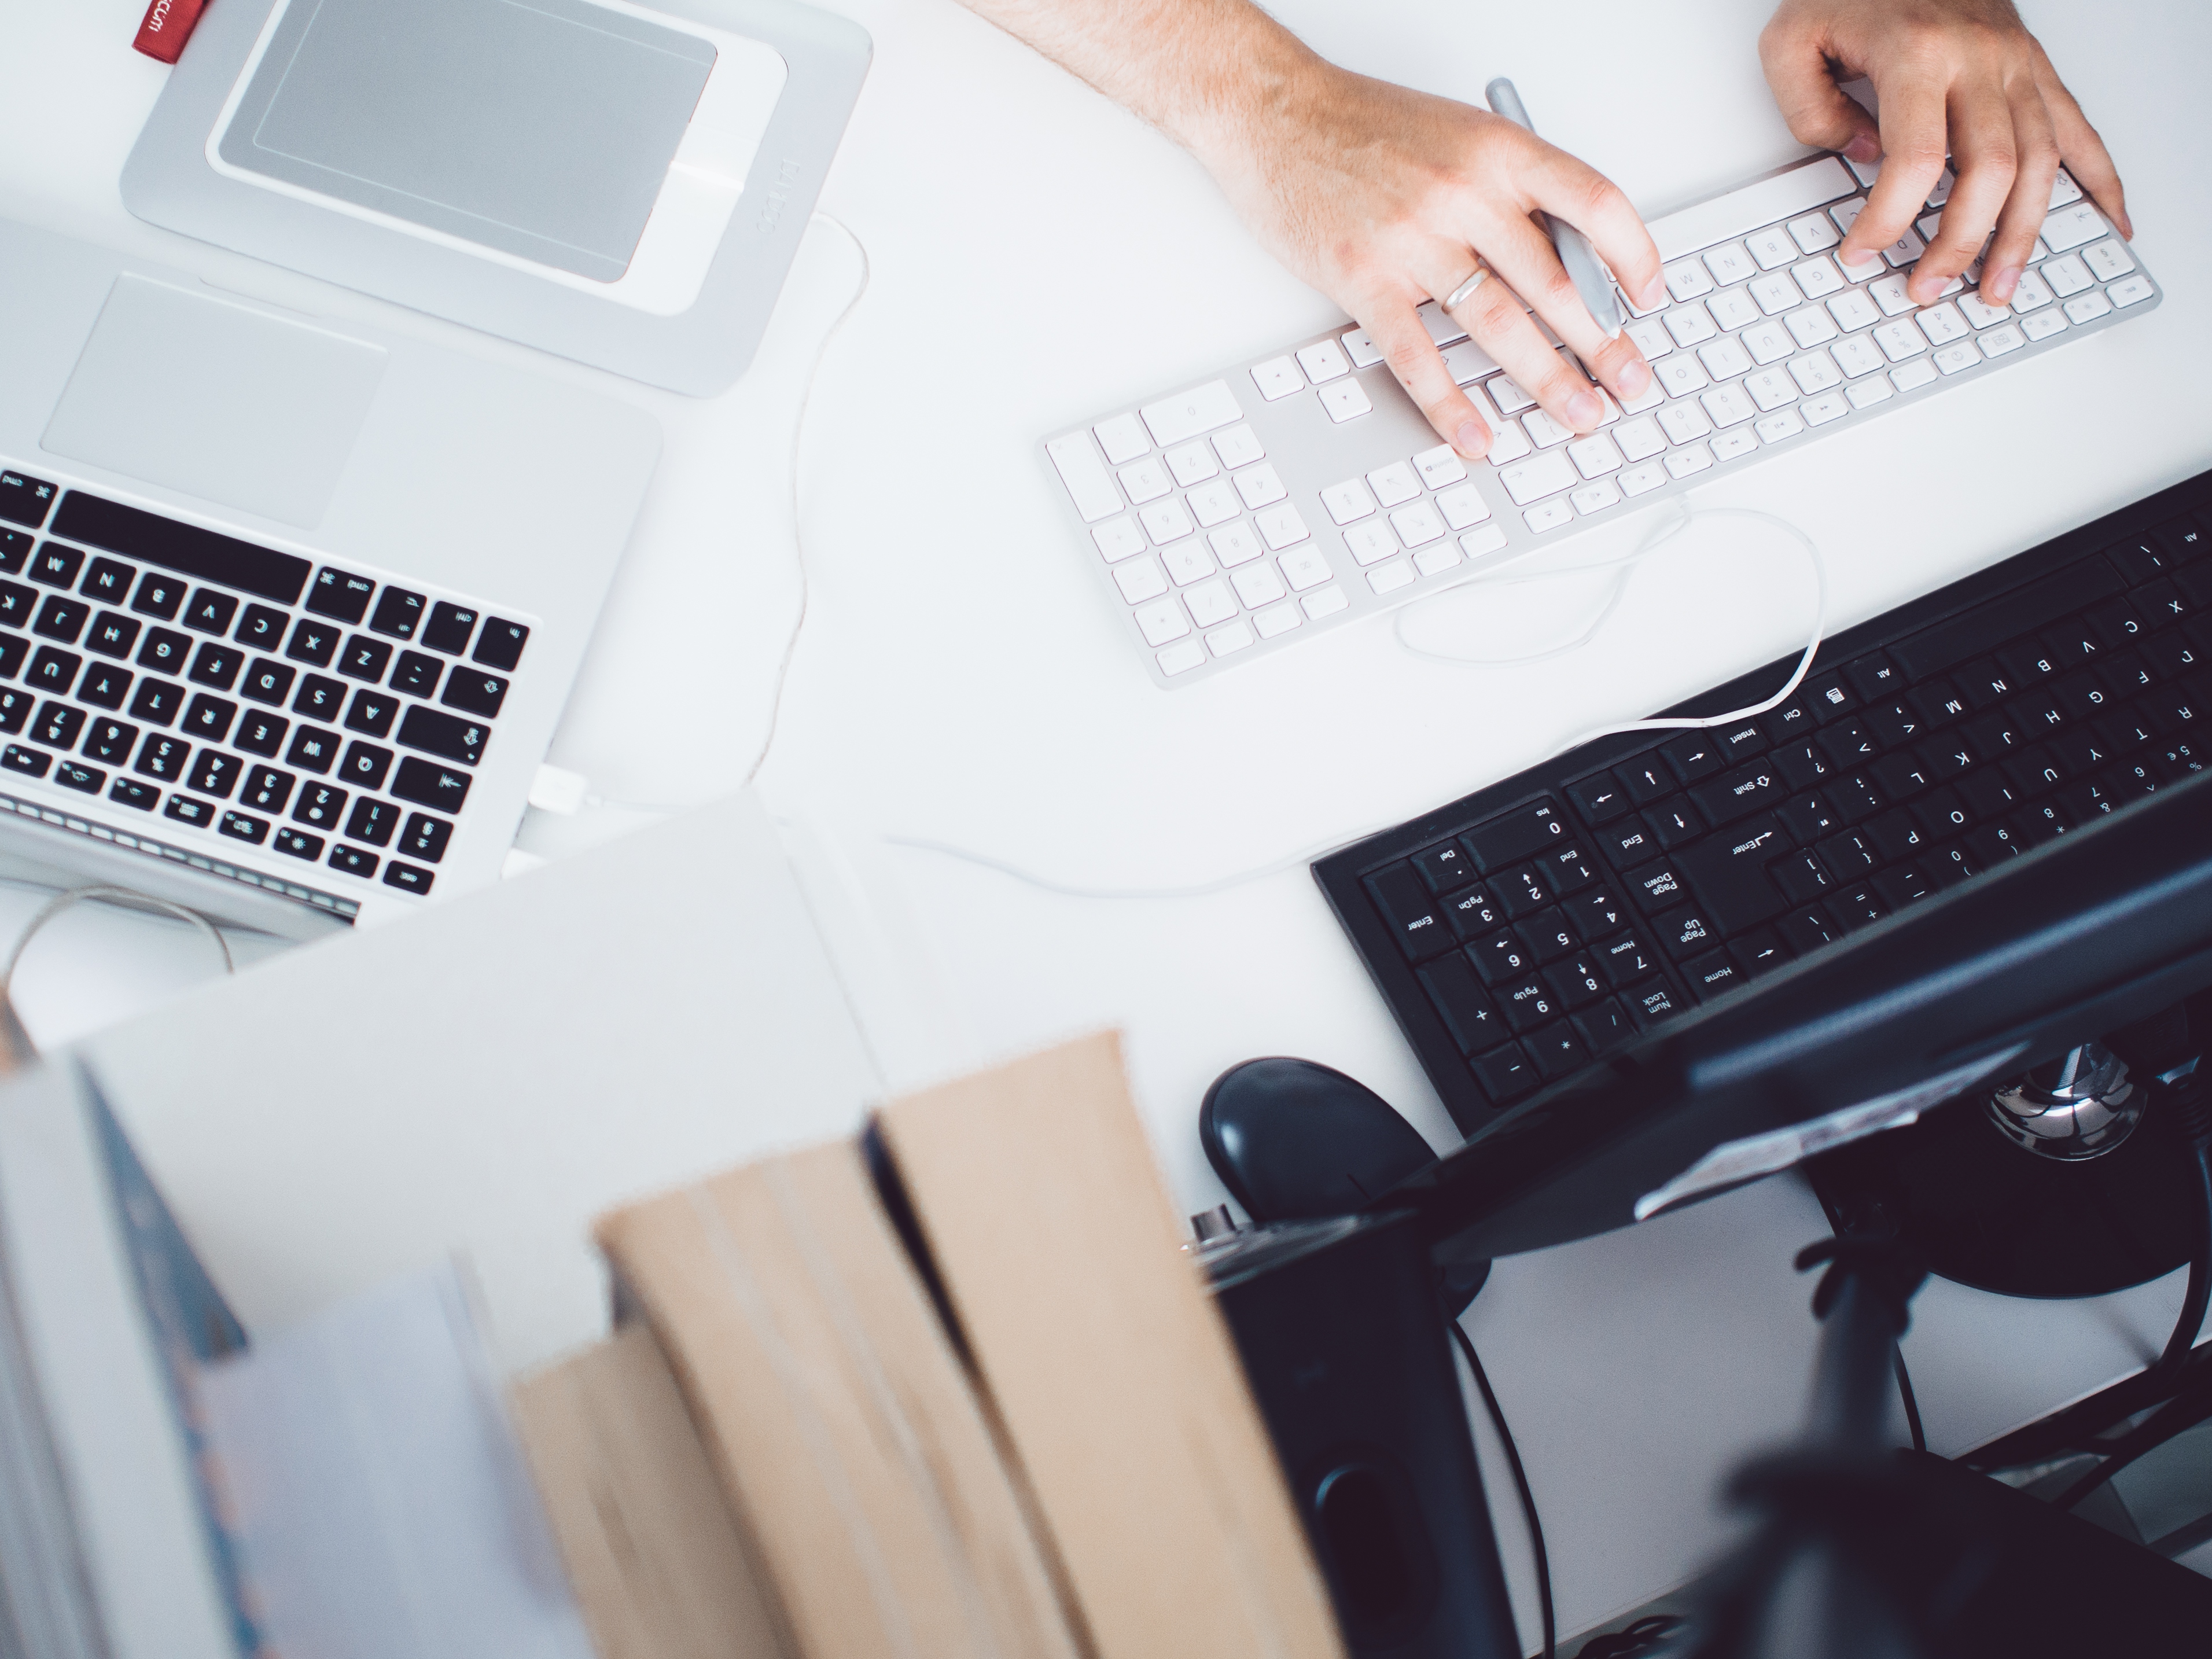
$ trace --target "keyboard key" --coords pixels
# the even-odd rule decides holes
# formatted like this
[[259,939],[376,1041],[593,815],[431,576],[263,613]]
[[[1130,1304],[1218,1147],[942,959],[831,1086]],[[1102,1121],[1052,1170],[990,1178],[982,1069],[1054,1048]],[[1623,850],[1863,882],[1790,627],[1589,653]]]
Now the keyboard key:
[[332,848],[328,862],[331,869],[367,880],[373,878],[380,862],[379,856],[363,850],[342,844]]
[[54,771],[53,781],[62,787],[82,793],[98,794],[108,775],[102,770],[65,759],[58,763]]
[[1625,991],[1622,997],[1639,1031],[1649,1031],[1681,1012],[1682,1005],[1673,988],[1663,980],[1653,979]]
[[389,682],[392,690],[426,699],[434,691],[445,665],[437,659],[413,651],[401,651]]
[[439,713],[422,704],[410,704],[400,724],[396,740],[402,745],[471,766],[477,764],[489,734],[488,727],[481,722],[465,720]]
[[34,741],[52,748],[67,750],[74,747],[88,718],[84,712],[63,702],[49,701],[41,707],[28,732]]
[[1493,1000],[1515,1035],[1522,1036],[1557,1019],[1564,1011],[1556,995],[1540,979],[1532,975],[1492,988]]
[[149,571],[141,580],[130,607],[136,612],[165,621],[173,619],[183,605],[186,592],[185,583],[159,571]]
[[254,754],[273,757],[278,753],[290,723],[281,716],[256,710],[248,710],[232,739],[235,745]]
[[204,692],[194,695],[179,728],[202,742],[222,742],[226,738],[237,712],[238,705]]
[[325,567],[319,570],[303,602],[303,608],[314,614],[348,624],[357,624],[366,611],[375,585],[370,579]]
[[340,739],[337,732],[303,723],[297,729],[285,756],[286,763],[319,774],[327,773],[338,757]]
[[118,778],[109,791],[108,800],[151,813],[159,804],[163,792],[157,787],[129,778]]
[[294,659],[319,667],[329,665],[337,651],[340,637],[339,629],[327,623],[304,618],[296,623],[285,654]]
[[1693,994],[1700,1002],[1709,1001],[1747,981],[1748,977],[1726,949],[1711,951],[1686,963],[1682,971]]
[[1595,956],[1577,952],[1543,969],[1542,976],[1564,1006],[1572,1012],[1605,996],[1608,988]]
[[37,700],[31,694],[22,690],[11,689],[0,692],[0,732],[13,733],[21,732],[27,723]]
[[43,646],[38,649],[24,678],[27,684],[41,691],[58,696],[65,695],[75,680],[83,659],[51,646]]
[[234,811],[224,811],[217,825],[220,834],[259,846],[267,837],[270,826],[266,820]]
[[86,556],[83,551],[52,541],[40,544],[26,572],[34,582],[66,589],[75,586]]
[[9,743],[0,752],[0,766],[36,778],[43,778],[52,764],[52,757]]
[[183,776],[185,763],[191,751],[191,745],[182,739],[157,732],[148,736],[139,750],[134,768],[140,775],[168,781],[177,781]]
[[275,850],[299,859],[313,861],[319,859],[325,843],[321,838],[285,827],[279,827],[275,833],[273,843]]
[[[142,626],[141,623],[112,611],[101,611],[94,617],[90,630],[83,641],[87,649],[111,658],[124,659],[129,655],[136,641]],[[0,583],[0,592],[3,592],[8,584]]]
[[349,797],[349,791],[334,786],[310,782],[302,787],[292,815],[294,821],[317,829],[336,832]]
[[[1409,958],[1419,962],[1451,950],[1455,941],[1431,893],[1410,865],[1395,866],[1367,878],[1366,884],[1371,900]],[[402,761],[392,793],[414,803],[457,810],[460,801],[424,798],[436,782],[422,772],[410,773],[410,768],[427,768],[427,764],[410,757]],[[461,792],[465,797],[467,780],[460,779]]]
[[130,712],[135,718],[159,725],[169,725],[185,708],[186,698],[185,687],[176,683],[157,678],[149,675],[141,678],[130,706]]
[[412,641],[428,605],[426,596],[386,585],[379,599],[368,625],[372,631],[403,641]]
[[1566,793],[1584,822],[1594,827],[1612,822],[1632,810],[1632,801],[1625,787],[1610,774],[1603,774],[1568,787]]
[[337,775],[354,787],[370,791],[381,787],[393,758],[392,751],[357,740],[349,744]]
[[411,857],[419,858],[434,864],[441,861],[450,840],[453,826],[444,820],[420,812],[409,814],[401,833],[399,850]]
[[302,678],[298,692],[291,704],[292,712],[318,720],[337,720],[347,697],[349,690],[342,682],[309,673]]
[[82,601],[53,594],[45,599],[31,625],[32,631],[39,635],[66,644],[75,643],[90,613],[90,607]]
[[1789,838],[1771,812],[1747,820],[1731,832],[1710,836],[1674,854],[1674,868],[1686,879],[1700,904],[1726,933],[1734,934],[1771,920],[1785,908],[1785,896],[1767,874],[1766,865],[1789,848]]
[[[126,763],[140,734],[137,727],[110,719],[94,718],[89,730],[82,750],[87,757],[116,767]],[[0,710],[0,729],[20,731],[21,724],[20,716],[12,726],[5,722],[4,710]]]
[[1716,928],[1695,906],[1684,905],[1655,918],[1651,925],[1664,951],[1679,961],[1710,949],[1720,942]]
[[418,896],[426,895],[431,889],[435,878],[434,872],[394,860],[386,865],[382,881],[385,885]]
[[193,683],[218,690],[229,690],[245,659],[243,653],[234,646],[210,641],[200,645],[185,675]]
[[236,757],[211,749],[202,749],[191,763],[186,779],[188,787],[221,799],[228,799],[244,768],[244,763]]
[[144,642],[135,660],[139,666],[167,673],[181,675],[185,671],[194,644],[188,635],[170,629],[154,628],[147,631]]
[[203,587],[195,591],[182,618],[187,628],[220,636],[228,634],[240,603],[236,599],[211,588]]
[[76,696],[82,701],[106,709],[117,709],[122,707],[134,678],[131,672],[118,665],[95,662],[89,666],[77,689]]
[[258,605],[248,605],[234,635],[235,643],[253,651],[273,652],[280,647],[289,619],[284,613]]
[[[391,646],[359,635],[349,637],[337,665],[340,674],[372,684],[380,683],[392,655]],[[387,597],[395,590],[386,589]]]
[[21,584],[0,581],[0,623],[14,628],[27,629],[30,626],[40,600],[36,590]]
[[391,803],[363,796],[357,799],[348,819],[344,833],[349,838],[380,848],[388,844],[398,826],[400,809]]
[[273,814],[281,813],[290,799],[297,781],[293,775],[264,765],[257,765],[248,769],[240,798],[240,804]]
[[173,820],[201,828],[212,828],[217,811],[213,805],[184,794],[172,794],[163,810],[163,816]]
[[1589,1062],[1589,1054],[1569,1023],[1560,1021],[1524,1037],[1522,1044],[1547,1082],[1569,1075]]
[[1503,1106],[1529,1093],[1540,1085],[1540,1074],[1518,1046],[1509,1042],[1468,1062],[1479,1085],[1494,1105]]
[[1457,953],[1443,957],[1417,971],[1431,1002],[1462,1054],[1488,1051],[1507,1038],[1505,1024],[1467,960]]
[[1554,805],[1547,800],[1492,820],[1465,833],[1462,839],[1480,869],[1486,873],[1564,843],[1569,827]]

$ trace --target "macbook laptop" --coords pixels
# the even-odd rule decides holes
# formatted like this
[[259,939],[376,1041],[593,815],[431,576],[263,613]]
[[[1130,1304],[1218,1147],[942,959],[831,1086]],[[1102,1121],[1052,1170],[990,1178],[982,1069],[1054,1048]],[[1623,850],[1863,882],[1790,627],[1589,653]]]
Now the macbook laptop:
[[623,402],[394,334],[325,321],[205,287],[191,274],[0,221],[0,853],[61,879],[112,881],[291,938],[395,917],[497,878],[656,463],[661,434],[651,416]]

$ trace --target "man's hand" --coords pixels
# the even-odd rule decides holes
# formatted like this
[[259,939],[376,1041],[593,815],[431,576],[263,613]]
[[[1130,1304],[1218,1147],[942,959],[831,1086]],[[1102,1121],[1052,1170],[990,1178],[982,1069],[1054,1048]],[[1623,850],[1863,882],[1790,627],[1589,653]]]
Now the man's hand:
[[[1993,228],[1980,285],[1984,295],[1999,304],[2010,301],[2048,210],[2050,193],[2061,161],[2124,237],[2133,236],[2120,181],[2106,148],[2008,0],[1784,0],[1759,43],[1765,73],[1795,137],[1865,163],[1881,159],[1881,173],[1837,257],[1849,265],[1865,263],[1912,227],[1949,157],[1956,181],[1907,289],[1916,303],[1929,304],[1978,257]],[[1838,83],[1862,76],[1875,87],[1880,125]]]
[[1604,419],[1604,404],[1588,380],[1546,340],[1523,300],[1616,397],[1632,399],[1648,389],[1652,372],[1630,338],[1608,339],[1592,319],[1533,213],[1542,210],[1583,229],[1640,308],[1651,309],[1666,296],[1657,251],[1626,197],[1596,172],[1500,116],[1346,72],[1314,58],[1289,97],[1269,100],[1194,144],[1261,240],[1290,268],[1358,319],[1437,431],[1465,456],[1484,454],[1492,434],[1448,371],[1415,307],[1455,290],[1482,261],[1496,273],[1455,310],[1453,319],[1561,425],[1586,433]]
[[1595,171],[1498,116],[1344,71],[1320,58],[1248,0],[967,0],[967,3],[1163,129],[1206,164],[1261,240],[1293,271],[1333,299],[1363,325],[1441,437],[1470,459],[1485,454],[1493,434],[1449,372],[1415,307],[1455,291],[1482,262],[1496,272],[1454,312],[1455,320],[1565,428],[1588,433],[1604,418],[1604,402],[1583,373],[1548,343],[1522,300],[1618,398],[1633,398],[1649,388],[1652,372],[1629,338],[1608,340],[1589,315],[1532,213],[1541,209],[1583,230],[1640,310],[1665,298],[1657,252],[1626,196]]

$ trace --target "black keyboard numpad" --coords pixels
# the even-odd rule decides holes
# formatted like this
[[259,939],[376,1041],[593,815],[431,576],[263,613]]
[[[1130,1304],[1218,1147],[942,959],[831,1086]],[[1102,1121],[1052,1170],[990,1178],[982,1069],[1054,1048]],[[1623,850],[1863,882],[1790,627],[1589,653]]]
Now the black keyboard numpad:
[[[1464,1130],[1652,1025],[2204,769],[2200,727],[2212,707],[2212,474],[1854,629],[1822,647],[1822,667],[1784,705],[1719,729],[1603,739],[1317,864],[1316,875]],[[1678,712],[1692,717],[1761,701],[1788,672],[1778,666],[1720,688]]]

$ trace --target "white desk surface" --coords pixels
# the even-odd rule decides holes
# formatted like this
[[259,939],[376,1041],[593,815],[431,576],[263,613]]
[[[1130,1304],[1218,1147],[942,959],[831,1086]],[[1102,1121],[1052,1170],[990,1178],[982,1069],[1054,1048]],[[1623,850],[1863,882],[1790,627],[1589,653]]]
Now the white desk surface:
[[[1107,1023],[1127,1029],[1139,1091],[1180,1194],[1194,1211],[1221,1196],[1197,1149],[1193,1115],[1206,1082],[1243,1057],[1297,1052],[1359,1075],[1447,1146],[1451,1128],[1306,875],[1297,869],[1199,900],[1085,902],[882,841],[937,837],[1085,887],[1194,884],[1420,811],[1540,758],[1577,730],[1648,710],[1794,648],[1808,614],[1802,556],[1747,532],[1698,536],[1645,572],[1596,649],[1522,671],[1455,669],[1406,655],[1383,624],[1344,632],[1181,693],[1157,692],[1137,668],[1033,458],[1037,437],[1324,326],[1336,313],[1254,246],[1198,167],[1144,125],[945,0],[839,0],[875,37],[874,70],[822,204],[866,241],[875,283],[826,359],[813,395],[801,485],[812,599],[763,788],[830,849],[891,967],[872,1017],[896,1082],[914,1083]],[[166,70],[128,51],[140,0],[0,1],[0,213],[192,267],[214,280],[334,317],[367,317],[626,392],[665,422],[667,458],[553,756],[611,798],[690,802],[733,787],[765,730],[771,680],[796,596],[783,457],[805,367],[856,275],[850,249],[825,226],[811,234],[758,362],[738,389],[708,404],[648,392],[252,264],[131,220],[114,181]],[[1784,514],[1827,549],[1836,626],[1845,625],[2212,464],[2196,381],[2212,355],[2211,125],[2183,120],[2212,52],[2212,11],[2177,0],[2133,8],[2123,30],[2101,9],[2030,0],[2029,20],[2112,147],[2166,305],[2147,319],[1711,485],[1698,499]],[[1782,1179],[1632,1231],[1502,1264],[1472,1318],[1547,1517],[1562,1632],[1575,1632],[1680,1582],[1728,1535],[1716,1483],[1742,1452],[1793,1431],[1814,1336],[1790,1253],[1825,1229],[1810,1196]],[[1753,48],[1767,0],[1509,8],[1279,0],[1273,9],[1340,63],[1474,101],[1492,75],[1511,73],[1547,136],[1607,170],[1649,214],[1662,213],[1798,155],[1765,93]],[[2100,1304],[2021,1304],[1935,1284],[1922,1294],[1907,1347],[1935,1448],[1971,1446],[2141,1364],[2179,1304],[2172,1280]],[[64,924],[27,966],[21,1000],[33,1030],[54,1041],[118,1017],[210,970],[204,942],[161,925],[107,916]],[[1571,626],[1589,592],[1559,589],[1435,605],[1412,626],[1432,647],[1497,650],[1502,607],[1516,636]],[[527,843],[550,853],[640,821],[614,810],[529,827]],[[1648,526],[1633,519],[1572,545],[1575,561],[1631,546]],[[1498,1504],[1529,1632],[1518,1521]],[[0,928],[32,902],[0,891]],[[128,936],[141,948],[122,969],[107,946]]]

